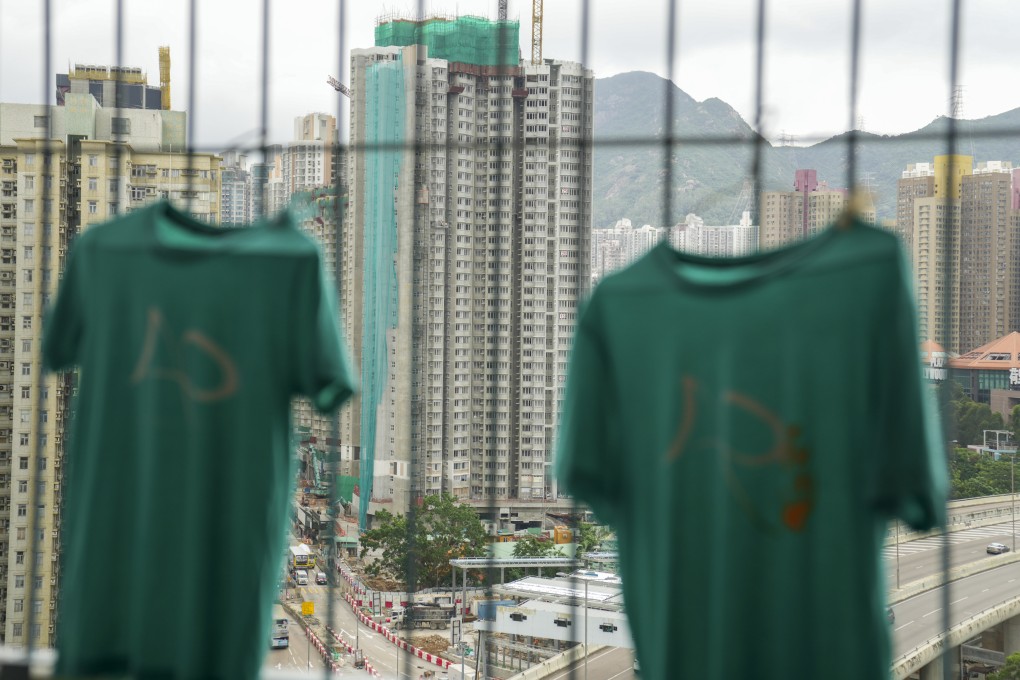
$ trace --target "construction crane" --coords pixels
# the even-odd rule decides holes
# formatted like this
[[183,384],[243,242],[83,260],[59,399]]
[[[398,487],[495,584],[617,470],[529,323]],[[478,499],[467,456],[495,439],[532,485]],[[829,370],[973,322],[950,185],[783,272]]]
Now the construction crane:
[[333,87],[336,91],[340,92],[349,98],[351,98],[352,94],[350,89],[333,76],[328,76],[327,83]]
[[543,0],[533,0],[532,23],[532,43],[531,57],[533,66],[542,64],[542,35],[543,31],[542,27],[543,17]]
[[502,21],[506,21],[508,12],[508,4],[509,0],[499,0],[498,11],[498,20]]
[[170,50],[169,46],[160,46],[158,49],[160,77],[161,101],[161,106],[163,110],[171,110],[170,73]]

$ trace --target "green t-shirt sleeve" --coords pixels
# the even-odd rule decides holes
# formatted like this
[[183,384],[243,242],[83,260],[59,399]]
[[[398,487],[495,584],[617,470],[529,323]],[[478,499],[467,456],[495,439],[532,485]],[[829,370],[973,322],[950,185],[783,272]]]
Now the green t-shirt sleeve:
[[555,467],[559,481],[568,493],[585,502],[603,522],[614,524],[626,505],[621,491],[625,486],[620,476],[621,449],[618,436],[617,415],[608,355],[595,316],[593,299],[581,314],[575,333],[568,370],[567,385],[558,430]]
[[296,393],[308,397],[318,411],[325,413],[334,411],[355,392],[356,382],[347,352],[341,338],[336,297],[322,264],[321,255],[316,258],[315,266],[307,268],[297,302],[300,311],[296,328],[297,346],[295,353],[296,367]]
[[61,279],[54,305],[46,313],[43,331],[42,356],[44,367],[50,370],[59,371],[70,367],[79,360],[79,351],[85,329],[85,313],[82,306],[86,295],[82,288],[84,281],[80,273],[83,241],[79,240],[70,249],[65,270]]
[[925,530],[945,524],[949,482],[943,433],[935,404],[935,393],[923,380],[920,361],[920,344],[917,331],[916,312],[907,278],[907,264],[898,258],[893,282],[889,289],[876,357],[876,431],[874,441],[878,451],[874,484],[876,506],[890,516],[900,518],[916,530]]

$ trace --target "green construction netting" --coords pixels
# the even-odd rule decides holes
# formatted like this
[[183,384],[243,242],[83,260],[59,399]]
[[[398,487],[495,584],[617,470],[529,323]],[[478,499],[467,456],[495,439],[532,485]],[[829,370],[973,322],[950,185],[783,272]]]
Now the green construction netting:
[[519,23],[515,21],[492,21],[477,17],[460,17],[454,20],[444,19],[430,19],[422,21],[396,20],[380,24],[375,29],[375,46],[393,46],[426,45],[429,57],[482,66],[517,66],[519,62]]
[[414,92],[412,79],[410,88],[405,82],[405,69],[402,60],[373,63],[367,67],[365,80],[366,100],[373,103],[366,108],[365,129],[365,199],[364,224],[355,226],[364,233],[363,316],[363,350],[361,366],[361,408],[360,419],[361,441],[359,525],[362,530],[367,530],[367,513],[373,489],[378,415],[383,406],[383,396],[389,381],[388,354],[395,339],[398,315],[396,258],[397,248],[397,218],[395,195],[402,163],[408,152],[399,147],[405,142],[406,91]]

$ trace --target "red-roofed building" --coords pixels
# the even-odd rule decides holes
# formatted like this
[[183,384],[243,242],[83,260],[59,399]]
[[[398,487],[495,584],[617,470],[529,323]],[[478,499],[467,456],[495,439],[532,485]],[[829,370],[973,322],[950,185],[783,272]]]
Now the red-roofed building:
[[988,404],[993,411],[1001,413],[1006,418],[1014,405],[1020,404],[1020,332],[1013,332],[1005,336],[949,360],[950,377],[959,382],[968,396],[975,401]]

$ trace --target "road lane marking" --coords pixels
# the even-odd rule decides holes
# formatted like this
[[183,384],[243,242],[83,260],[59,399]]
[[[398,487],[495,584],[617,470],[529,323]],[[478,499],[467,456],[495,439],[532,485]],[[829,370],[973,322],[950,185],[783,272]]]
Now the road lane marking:
[[1015,581],[1016,581],[1015,577],[1014,579],[1011,579],[1007,582],[1011,583]]
[[902,629],[914,623],[914,621],[911,621],[895,629],[895,631],[901,630]]
[[987,592],[991,589],[987,588],[981,591],[982,593]]
[[964,597],[950,603],[952,605],[956,604],[963,601],[964,600],[968,599],[969,596],[964,596]]
[[941,608],[934,610],[924,615],[923,616],[922,618],[929,616],[938,612],[941,611]]

